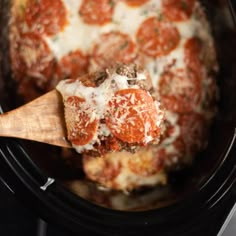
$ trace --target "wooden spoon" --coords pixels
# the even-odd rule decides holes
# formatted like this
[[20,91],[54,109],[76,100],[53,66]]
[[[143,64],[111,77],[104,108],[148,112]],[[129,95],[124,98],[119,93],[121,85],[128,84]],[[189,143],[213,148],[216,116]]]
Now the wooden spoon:
[[67,135],[65,122],[64,117],[63,104],[61,96],[57,90],[53,90],[36,99],[29,103],[9,112],[0,115],[0,136],[5,137],[13,137],[36,141],[50,144],[63,147],[72,147],[66,138]]

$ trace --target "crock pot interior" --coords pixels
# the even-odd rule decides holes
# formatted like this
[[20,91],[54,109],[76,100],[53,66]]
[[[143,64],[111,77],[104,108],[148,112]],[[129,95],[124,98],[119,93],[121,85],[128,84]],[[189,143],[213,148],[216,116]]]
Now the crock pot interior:
[[[211,23],[216,41],[218,57],[220,65],[220,72],[217,78],[218,84],[220,88],[220,98],[218,106],[219,110],[218,114],[214,122],[207,149],[198,155],[192,167],[177,173],[171,174],[171,183],[166,187],[158,187],[143,191],[139,191],[129,195],[121,193],[115,192],[111,194],[103,191],[96,190],[91,182],[89,185],[93,189],[94,193],[100,196],[99,200],[93,199],[93,203],[109,207],[100,199],[107,199],[111,195],[121,197],[126,204],[127,209],[123,208],[119,210],[144,210],[165,207],[183,199],[192,196],[203,189],[219,170],[224,163],[228,161],[228,152],[235,134],[236,108],[236,57],[234,51],[236,44],[236,34],[234,22],[228,7],[225,1],[217,0],[219,1],[202,1],[206,7],[208,16]],[[83,172],[71,167],[58,158],[59,152],[58,148],[53,147],[42,144],[21,140],[16,142],[20,144],[29,156],[34,162],[43,172],[45,176],[49,176],[56,179],[56,182],[64,184],[76,179],[82,180],[81,186],[88,183],[83,181]],[[8,33],[7,22],[9,18],[9,13],[10,1],[2,0],[0,6],[1,24],[0,41],[1,51],[0,58],[1,62],[0,77],[0,94],[1,104],[5,112],[18,106],[22,103],[15,93],[15,85],[11,77],[10,64],[8,54],[9,41],[7,37]],[[26,159],[29,157],[21,157]]]

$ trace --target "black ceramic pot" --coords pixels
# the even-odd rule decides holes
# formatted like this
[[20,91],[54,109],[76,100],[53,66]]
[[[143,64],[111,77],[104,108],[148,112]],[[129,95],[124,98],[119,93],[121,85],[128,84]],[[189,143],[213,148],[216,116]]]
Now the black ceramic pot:
[[[199,156],[191,169],[173,176],[177,186],[173,190],[175,194],[167,195],[163,204],[154,204],[139,211],[122,211],[99,206],[70,192],[60,181],[63,177],[51,167],[54,162],[50,160],[50,149],[44,145],[40,145],[29,142],[24,142],[16,139],[0,138],[0,174],[19,199],[36,212],[45,220],[64,227],[75,232],[81,232],[81,229],[88,230],[94,233],[110,235],[149,235],[155,231],[155,235],[195,235],[193,232],[202,227],[202,222],[207,222],[216,206],[220,204],[225,195],[229,194],[236,181],[236,146],[235,142],[236,134],[236,34],[235,16],[231,2],[225,0],[203,1],[212,27],[217,46],[217,50],[220,66],[220,72],[217,78],[220,90],[219,113],[212,128],[209,144],[206,150]],[[14,91],[14,84],[12,84],[10,67],[8,55],[8,26],[10,1],[0,0],[0,102],[3,112],[11,109],[17,106],[17,97]]]

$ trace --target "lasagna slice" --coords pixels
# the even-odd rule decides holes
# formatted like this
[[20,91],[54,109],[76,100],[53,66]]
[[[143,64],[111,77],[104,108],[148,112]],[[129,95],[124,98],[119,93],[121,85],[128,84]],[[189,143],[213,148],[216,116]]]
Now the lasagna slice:
[[148,74],[138,69],[136,65],[118,65],[117,67],[82,76],[75,80],[71,79],[61,81],[57,86],[57,90],[62,94],[65,108],[65,118],[68,134],[68,139],[72,144],[78,153],[88,153],[98,156],[110,152],[126,150],[132,152],[141,146],[146,146],[149,144],[157,144],[159,141],[162,125],[164,118],[164,111],[161,107],[157,94],[154,92],[151,81]]

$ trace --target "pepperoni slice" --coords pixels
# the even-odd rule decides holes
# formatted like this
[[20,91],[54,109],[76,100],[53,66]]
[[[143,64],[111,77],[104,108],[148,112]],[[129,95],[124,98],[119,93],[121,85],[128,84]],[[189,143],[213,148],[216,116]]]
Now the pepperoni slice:
[[157,137],[160,133],[160,127],[157,127],[156,123],[158,115],[156,107],[152,97],[145,90],[137,89],[124,89],[118,91],[109,103],[109,107],[110,107],[106,121],[108,127],[114,136],[123,141],[129,143],[135,143],[146,144],[146,138],[151,138],[151,140]]
[[124,2],[128,5],[132,7],[135,7],[140,6],[150,1],[151,0],[121,0]]
[[83,0],[79,10],[79,14],[85,23],[90,24],[101,25],[111,22],[112,18],[115,1],[113,0]]
[[165,71],[162,75],[159,82],[159,92],[162,98],[163,106],[172,111],[177,112],[183,113],[192,111],[199,105],[201,97],[200,96],[201,92],[200,91],[201,87],[200,86],[200,79],[196,75],[196,74],[191,71],[186,70],[182,69]]
[[198,38],[194,37],[187,40],[184,46],[185,62],[188,67],[193,71],[198,74],[201,72],[202,62],[202,48],[203,46],[201,40]]
[[137,42],[141,51],[145,54],[152,57],[156,57],[166,55],[176,48],[179,43],[180,39],[180,35],[176,27],[169,22],[159,19],[155,17],[151,17],[144,21],[140,26],[137,32],[136,39],[137,37]]
[[189,19],[192,14],[196,0],[164,0],[162,1],[163,13],[172,21],[184,21],[188,19]]
[[27,23],[30,28],[40,33],[45,33],[48,35],[53,35],[63,30],[67,23],[67,14],[66,9],[62,1],[62,0],[51,1],[45,0],[30,0],[25,10],[25,18]]
[[65,102],[65,117],[68,135],[68,139],[72,144],[81,146],[86,144],[90,142],[93,138],[96,133],[98,126],[98,120],[90,121],[90,115],[86,110],[82,108],[82,104],[86,101],[85,100],[79,97],[75,96],[69,96]]
[[89,61],[88,56],[83,54],[80,50],[76,50],[76,51],[71,52],[67,55],[62,58],[58,64],[57,71],[58,75],[60,79],[70,78],[75,79],[80,76],[86,73],[87,73],[88,69]]
[[12,53],[12,62],[13,70],[15,71],[16,77],[20,80],[27,76],[29,77],[36,78],[35,83],[38,87],[43,88],[48,79],[51,77],[54,67],[54,59],[48,46],[41,36],[34,33],[21,33],[19,41],[17,41],[13,52]]
[[180,115],[179,122],[178,122],[180,126],[181,132],[181,138],[182,136],[186,147],[188,150],[190,154],[195,154],[204,148],[207,138],[207,129],[208,131],[207,123],[203,116],[201,114],[195,113],[190,113],[192,114],[188,114]]
[[129,63],[133,62],[136,57],[136,48],[134,43],[128,35],[118,32],[111,32],[102,35],[95,45],[93,50],[93,54],[92,56],[97,64],[102,67],[105,67],[110,66],[118,62],[123,63]]

